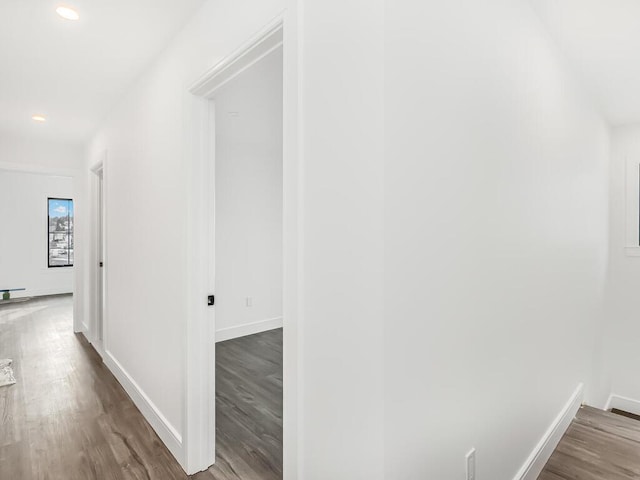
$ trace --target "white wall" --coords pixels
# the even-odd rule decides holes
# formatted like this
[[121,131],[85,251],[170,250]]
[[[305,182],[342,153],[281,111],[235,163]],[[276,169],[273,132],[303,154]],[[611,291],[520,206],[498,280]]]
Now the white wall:
[[14,292],[11,297],[18,297],[68,293],[73,293],[74,267],[56,268],[48,268],[47,242],[48,232],[48,197],[74,198],[73,181],[71,177],[54,176],[5,170],[0,169],[0,217],[1,221],[0,250],[0,288],[26,288],[26,292]]
[[199,293],[202,285],[190,285],[187,266],[191,260],[190,240],[187,231],[193,206],[189,202],[192,154],[198,148],[193,143],[194,133],[200,127],[192,112],[197,109],[198,99],[189,93],[189,88],[206,70],[233,51],[280,12],[283,7],[281,0],[208,1],[207,2],[106,118],[88,146],[87,162],[90,166],[105,157],[106,237],[107,330],[105,340],[107,362],[134,395],[135,399],[179,460],[185,465],[183,444],[184,424],[186,332],[187,316],[207,299]]
[[[281,48],[241,74],[216,93],[215,148],[215,221],[216,229],[215,248],[216,252],[215,281],[216,306],[215,311],[216,341],[223,340],[282,326],[282,144],[282,50]],[[251,306],[246,305],[248,297],[252,299]]]
[[[300,202],[285,212],[286,239],[298,237],[300,244],[285,246],[286,286],[299,296],[285,295],[285,312],[293,313],[286,359],[299,354],[297,366],[285,365],[286,479],[455,479],[463,476],[463,456],[472,445],[478,449],[478,479],[511,479],[580,382],[587,383],[590,398],[600,397],[591,376],[607,266],[608,130],[589,104],[532,11],[524,1],[382,2],[290,0],[290,31],[302,33],[292,57],[285,57],[285,92],[299,82],[299,106],[285,95],[285,132],[301,132],[300,143],[285,144],[285,195]],[[197,107],[187,88],[202,72],[239,46],[282,8],[281,2],[211,0],[112,112],[90,144],[90,163],[107,153],[108,349],[179,441],[184,428],[184,367],[186,316],[192,312],[203,287],[187,283],[191,241],[184,233],[196,205],[189,204],[190,159],[201,146],[193,144]],[[295,388],[287,387],[287,378],[296,380]]]
[[[36,170],[40,171],[47,170],[66,171],[81,169],[83,162],[82,157],[83,151],[82,146],[61,142],[55,142],[41,139],[11,135],[0,131],[0,165],[20,166],[24,170]],[[37,125],[33,128],[46,128],[46,125]]]
[[302,253],[300,339],[300,379],[302,383],[299,456],[301,475],[289,478],[364,480],[383,479],[383,426],[383,261],[384,89],[383,1],[338,0],[302,2],[301,107],[302,141],[302,202],[300,218],[302,225]]
[[637,368],[640,363],[640,353],[637,340],[640,333],[638,314],[640,307],[640,299],[638,292],[640,285],[640,258],[638,234],[638,165],[640,163],[640,124],[615,128],[612,133],[610,228],[610,255],[609,284],[607,300],[607,324],[608,342],[606,350],[607,369],[611,377],[610,393],[635,400],[640,402],[640,383],[638,379]]
[[588,400],[596,396],[591,379],[596,333],[601,317],[607,261],[608,128],[584,97],[561,55],[526,2],[510,0],[431,2],[403,0],[386,3],[385,107],[386,129],[385,172],[385,479],[464,479],[464,456],[471,447],[477,447],[477,479],[512,479],[581,381],[588,385]]

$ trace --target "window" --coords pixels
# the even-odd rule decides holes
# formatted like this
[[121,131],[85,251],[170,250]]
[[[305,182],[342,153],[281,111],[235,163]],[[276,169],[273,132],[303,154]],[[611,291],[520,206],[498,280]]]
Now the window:
[[74,218],[73,199],[48,198],[48,267],[68,267],[73,266],[74,256]]

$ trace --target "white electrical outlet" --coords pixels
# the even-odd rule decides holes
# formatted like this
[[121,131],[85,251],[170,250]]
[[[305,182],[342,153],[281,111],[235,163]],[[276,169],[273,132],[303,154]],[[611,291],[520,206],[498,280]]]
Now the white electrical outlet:
[[476,452],[475,447],[469,451],[465,457],[466,461],[466,480],[476,480]]
[[253,298],[251,297],[246,297],[246,306],[248,307],[252,307],[253,305]]

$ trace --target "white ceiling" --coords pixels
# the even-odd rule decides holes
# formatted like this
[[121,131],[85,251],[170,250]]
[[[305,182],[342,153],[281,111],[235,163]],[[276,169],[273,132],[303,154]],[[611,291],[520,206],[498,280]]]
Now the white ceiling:
[[[86,140],[115,102],[161,51],[201,4],[203,0],[77,0],[62,1],[42,0],[0,0],[0,132],[24,136],[43,137],[68,142],[80,142]],[[80,13],[80,20],[75,22],[62,19],[54,11],[61,4],[73,6]],[[42,112],[49,119],[44,125],[31,121],[31,115]]]
[[610,123],[616,125],[640,122],[640,0],[530,0],[532,5],[544,22],[578,75],[583,78],[587,89],[591,92],[600,109]]

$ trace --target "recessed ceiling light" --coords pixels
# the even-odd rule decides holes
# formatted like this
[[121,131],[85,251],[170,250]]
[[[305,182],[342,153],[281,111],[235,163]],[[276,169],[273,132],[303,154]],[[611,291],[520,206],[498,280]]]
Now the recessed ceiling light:
[[37,122],[46,122],[46,117],[43,115],[37,114],[32,116],[32,120],[36,121]]
[[79,16],[78,12],[74,9],[70,7],[64,6],[60,6],[56,8],[56,10],[57,14],[63,18],[69,20],[78,20]]

